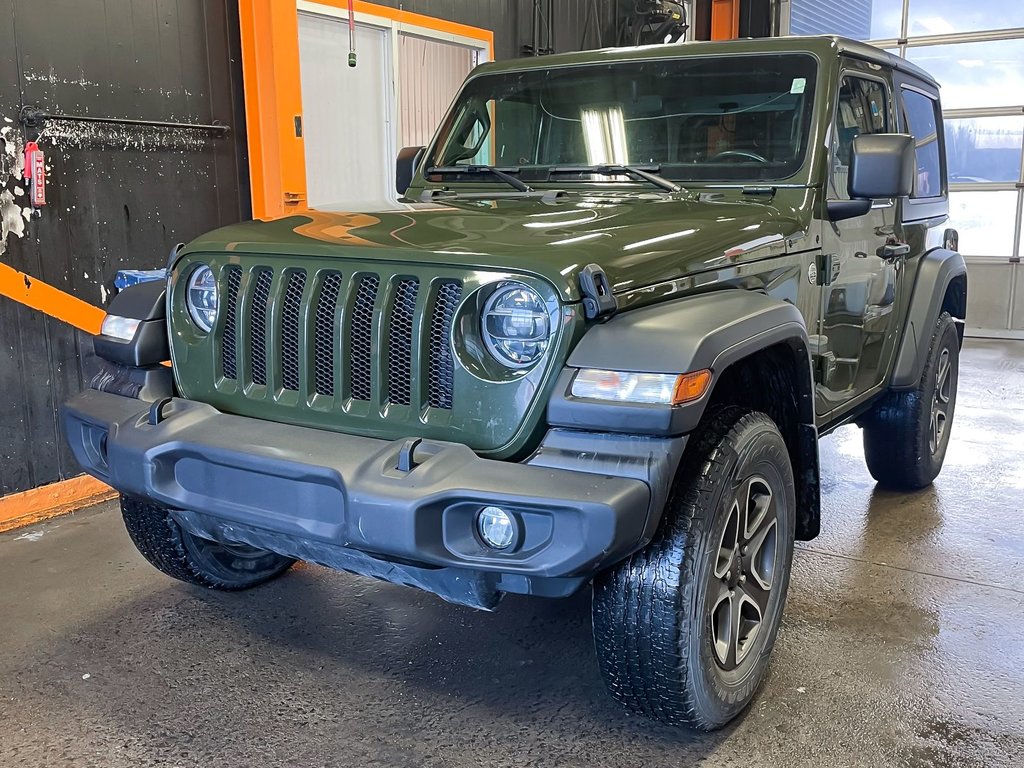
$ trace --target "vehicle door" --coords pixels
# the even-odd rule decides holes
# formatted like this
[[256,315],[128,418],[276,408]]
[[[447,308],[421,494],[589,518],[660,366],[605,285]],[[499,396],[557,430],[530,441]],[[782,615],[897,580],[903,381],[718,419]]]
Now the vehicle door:
[[[820,417],[854,404],[881,385],[895,349],[897,316],[896,301],[903,268],[901,256],[893,257],[883,248],[896,242],[894,199],[872,200],[872,206],[866,214],[836,222],[825,221],[823,228],[823,257],[819,282],[823,284],[820,328],[819,365],[816,404]],[[828,200],[849,200],[847,182],[854,137],[862,134],[896,132],[896,121],[891,83],[884,72],[851,60],[843,70],[830,133]]]

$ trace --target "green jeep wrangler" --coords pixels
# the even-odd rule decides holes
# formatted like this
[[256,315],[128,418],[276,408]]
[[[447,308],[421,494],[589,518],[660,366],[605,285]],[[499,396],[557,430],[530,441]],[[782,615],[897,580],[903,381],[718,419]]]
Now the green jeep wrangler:
[[506,592],[563,598],[593,584],[593,626],[600,669],[611,695],[636,711],[669,723],[709,729],[724,725],[750,703],[765,673],[785,602],[794,544],[820,531],[818,437],[848,422],[862,427],[868,469],[885,486],[916,490],[937,477],[950,437],[966,303],[966,271],[948,215],[941,114],[936,81],[906,61],[859,42],[821,36],[594,51],[482,65],[471,74],[429,147],[402,150],[395,202],[360,212],[315,211],[223,228],[171,252],[168,281],[129,288],[116,297],[94,346],[103,370],[62,412],[67,438],[85,470],[120,490],[126,528],[144,557],[173,578],[216,589],[243,589],[280,575],[299,559],[430,591],[453,603],[493,610]]

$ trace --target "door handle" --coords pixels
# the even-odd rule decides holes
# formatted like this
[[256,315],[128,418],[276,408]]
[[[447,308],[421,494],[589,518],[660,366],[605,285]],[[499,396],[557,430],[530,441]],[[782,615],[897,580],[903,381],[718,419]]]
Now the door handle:
[[887,261],[894,261],[905,256],[909,255],[911,249],[909,244],[903,243],[894,243],[881,246],[876,252],[879,257]]

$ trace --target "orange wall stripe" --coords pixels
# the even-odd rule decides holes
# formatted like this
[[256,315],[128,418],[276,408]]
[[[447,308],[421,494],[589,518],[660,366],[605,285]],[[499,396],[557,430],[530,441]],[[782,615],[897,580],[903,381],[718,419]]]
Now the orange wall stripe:
[[98,335],[105,313],[102,309],[4,264],[0,264],[0,294],[69,324],[92,335]]
[[83,475],[68,480],[47,485],[28,491],[0,497],[0,533],[73,511],[114,497],[118,494],[114,489],[91,477]]

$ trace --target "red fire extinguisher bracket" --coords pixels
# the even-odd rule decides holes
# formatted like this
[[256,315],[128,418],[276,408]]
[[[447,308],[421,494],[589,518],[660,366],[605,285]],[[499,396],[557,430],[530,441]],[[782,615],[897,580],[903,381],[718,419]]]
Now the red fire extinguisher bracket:
[[23,174],[29,186],[29,197],[32,207],[36,208],[46,206],[46,171],[44,154],[36,142],[26,142],[24,153],[24,169]]

